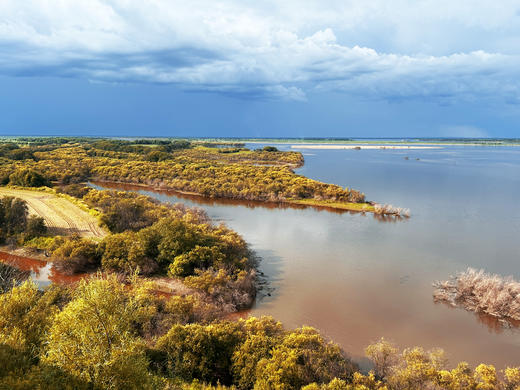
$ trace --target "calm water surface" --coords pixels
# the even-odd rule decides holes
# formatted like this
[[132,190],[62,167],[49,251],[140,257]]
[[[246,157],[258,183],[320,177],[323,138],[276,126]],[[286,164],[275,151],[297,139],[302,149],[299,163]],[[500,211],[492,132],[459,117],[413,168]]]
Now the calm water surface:
[[505,328],[494,320],[442,304],[435,304],[432,299],[432,282],[449,276],[470,266],[520,279],[520,210],[517,203],[520,190],[520,148],[462,147],[446,147],[433,150],[303,150],[306,162],[297,172],[312,178],[362,190],[368,199],[410,208],[413,217],[403,221],[383,222],[370,215],[328,212],[311,209],[269,208],[180,197],[170,194],[140,190],[140,192],[167,202],[182,202],[204,208],[213,219],[223,222],[240,233],[262,259],[261,268],[269,277],[272,294],[259,299],[250,315],[272,315],[290,327],[305,325],[315,326],[359,360],[364,347],[383,336],[403,347],[418,345],[428,348],[443,347],[452,365],[461,360],[475,364],[482,361],[502,367],[508,364],[520,365],[520,329]]

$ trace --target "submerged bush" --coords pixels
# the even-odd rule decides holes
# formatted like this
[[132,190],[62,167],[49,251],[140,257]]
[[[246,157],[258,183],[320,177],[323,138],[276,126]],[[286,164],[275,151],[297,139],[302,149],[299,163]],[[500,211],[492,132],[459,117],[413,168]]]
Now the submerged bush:
[[374,206],[374,210],[376,214],[385,215],[394,215],[400,217],[404,217],[408,218],[410,215],[410,210],[406,208],[396,207],[392,205],[386,204],[375,204]]
[[502,277],[498,275],[485,273],[482,269],[478,271],[472,268],[468,268],[467,270],[458,274],[449,281],[439,282],[434,283],[435,290],[433,296],[436,301],[445,302],[454,306],[459,305],[468,310],[480,313],[485,313],[500,319],[509,319],[520,320],[520,282],[516,281],[511,277]]

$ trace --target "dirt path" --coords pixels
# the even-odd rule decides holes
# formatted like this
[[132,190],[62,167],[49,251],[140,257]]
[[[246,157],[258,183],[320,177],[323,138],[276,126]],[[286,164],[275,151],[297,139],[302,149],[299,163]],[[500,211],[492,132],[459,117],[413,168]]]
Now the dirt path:
[[29,209],[29,213],[43,217],[51,233],[63,235],[78,234],[84,237],[95,237],[100,238],[105,236],[106,232],[100,227],[97,219],[93,216],[65,198],[60,197],[51,193],[36,191],[13,189],[4,187],[0,187],[0,196],[12,196],[25,200]]

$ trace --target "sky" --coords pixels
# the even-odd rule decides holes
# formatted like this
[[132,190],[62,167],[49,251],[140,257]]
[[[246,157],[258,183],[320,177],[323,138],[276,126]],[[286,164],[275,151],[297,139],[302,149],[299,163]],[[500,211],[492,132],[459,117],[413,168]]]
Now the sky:
[[520,0],[287,0],[279,1],[225,0],[73,0],[0,0],[0,135],[50,135],[220,137],[520,137]]

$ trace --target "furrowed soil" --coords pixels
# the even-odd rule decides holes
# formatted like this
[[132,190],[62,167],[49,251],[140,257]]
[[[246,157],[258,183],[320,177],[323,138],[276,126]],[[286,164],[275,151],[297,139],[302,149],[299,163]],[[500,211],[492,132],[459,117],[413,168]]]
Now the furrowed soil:
[[0,189],[0,196],[8,196],[20,198],[26,201],[30,214],[36,215],[44,218],[51,234],[60,235],[65,235],[78,234],[83,237],[100,238],[104,237],[106,233],[99,225],[98,219],[67,199],[54,194],[40,191],[36,191],[8,188],[4,187]]

